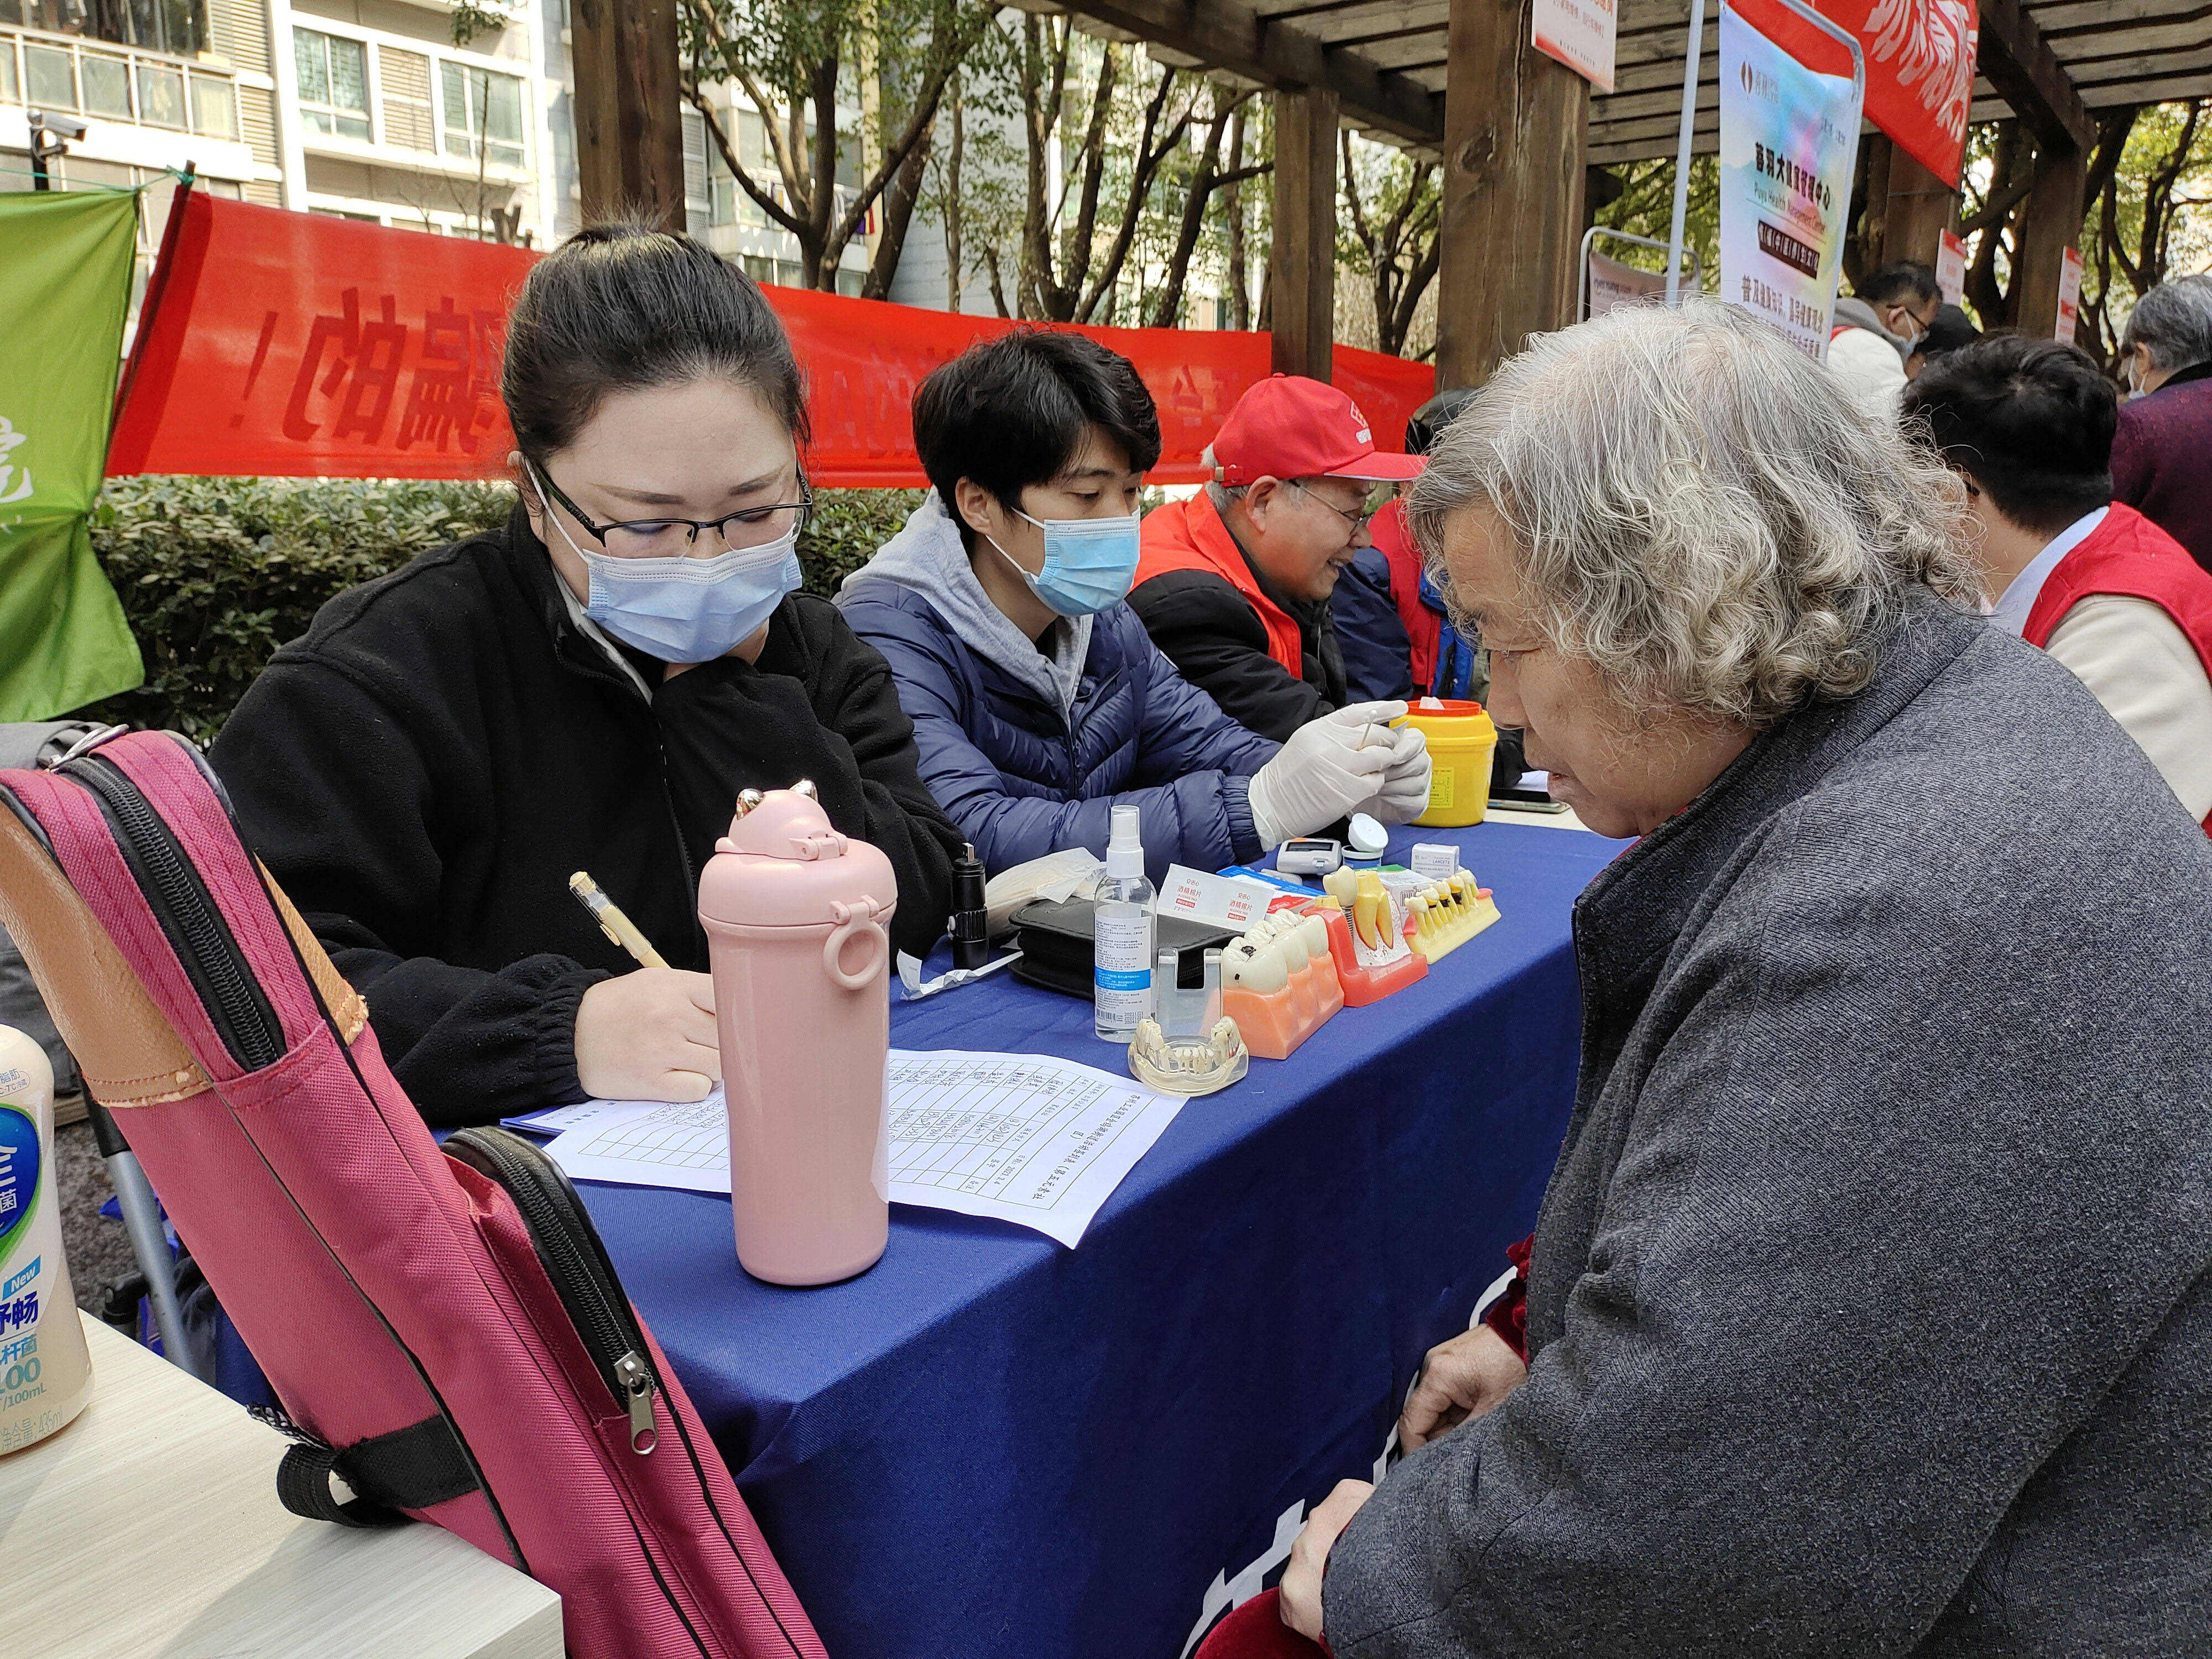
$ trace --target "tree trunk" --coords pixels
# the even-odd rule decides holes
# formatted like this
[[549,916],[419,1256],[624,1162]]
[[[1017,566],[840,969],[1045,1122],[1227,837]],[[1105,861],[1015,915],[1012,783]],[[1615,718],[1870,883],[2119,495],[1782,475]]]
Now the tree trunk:
[[1164,283],[1156,300],[1152,326],[1177,327],[1188,267],[1199,240],[1209,198],[1215,188],[1219,150],[1233,109],[1242,98],[1231,100],[1218,87],[1214,94],[1215,108],[1206,132],[1198,166],[1189,186],[1176,243],[1167,269]]
[[883,216],[882,227],[860,297],[884,301],[895,275],[921,191],[934,135],[927,131],[878,198]]

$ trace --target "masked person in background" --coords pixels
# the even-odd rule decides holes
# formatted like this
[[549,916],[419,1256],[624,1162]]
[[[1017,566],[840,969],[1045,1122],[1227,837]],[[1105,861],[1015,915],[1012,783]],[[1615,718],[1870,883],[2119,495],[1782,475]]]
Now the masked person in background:
[[[894,942],[921,954],[941,934],[960,836],[930,799],[887,667],[825,601],[801,593],[794,542],[810,509],[799,453],[805,434],[799,375],[783,331],[751,281],[696,240],[638,228],[587,228],[531,270],[509,323],[501,392],[516,438],[520,499],[504,527],[434,551],[324,606],[307,635],[280,650],[239,707],[212,753],[249,839],[359,991],[396,1075],[433,1123],[477,1122],[584,1096],[696,1100],[721,1076],[705,942],[696,920],[696,881],[742,791],[811,781],[834,826],[885,852],[898,881]],[[564,891],[576,870],[589,871],[672,966],[638,968]]]
[[1881,267],[1855,285],[1855,294],[1836,301],[1826,363],[1861,410],[1877,422],[1893,422],[1908,378],[1907,363],[1936,319],[1942,301],[1933,268],[1913,261],[1896,261]]
[[933,490],[895,538],[842,586],[838,601],[850,626],[890,661],[902,704],[915,723],[924,780],[994,872],[1071,846],[1103,853],[1114,805],[1139,807],[1148,875],[1158,881],[1170,861],[1208,871],[1249,860],[1292,836],[1315,833],[1355,810],[1402,823],[1426,806],[1430,763],[1419,733],[1388,727],[1406,706],[1395,701],[1346,708],[1295,731],[1283,744],[1236,723],[1203,691],[1182,680],[1125,601],[1139,559],[1139,493],[1162,447],[1155,405],[1131,362],[1093,341],[1065,332],[1018,330],[971,349],[933,374],[915,393],[913,427]]

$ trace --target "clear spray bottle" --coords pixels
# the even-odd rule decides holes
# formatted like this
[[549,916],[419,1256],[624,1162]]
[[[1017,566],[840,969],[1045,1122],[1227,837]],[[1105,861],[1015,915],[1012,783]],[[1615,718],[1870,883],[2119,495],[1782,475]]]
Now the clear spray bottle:
[[1094,959],[1095,1029],[1097,1037],[1125,1045],[1133,1041],[1139,1023],[1154,1011],[1152,969],[1156,939],[1155,890],[1145,877],[1139,811],[1133,805],[1113,807],[1105,875],[1098,886],[1096,904]]

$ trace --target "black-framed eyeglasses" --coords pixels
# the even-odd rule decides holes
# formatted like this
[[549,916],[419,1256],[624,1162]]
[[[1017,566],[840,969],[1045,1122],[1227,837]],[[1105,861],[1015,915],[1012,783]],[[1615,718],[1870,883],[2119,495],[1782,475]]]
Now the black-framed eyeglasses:
[[813,503],[811,487],[802,475],[799,480],[801,501],[748,507],[710,521],[667,518],[599,524],[583,512],[552,480],[543,465],[533,464],[533,470],[548,494],[611,554],[633,557],[676,552],[676,532],[683,532],[684,546],[695,545],[702,532],[715,531],[725,548],[737,550],[773,543],[795,530],[802,530],[810,520]]
[[1323,507],[1347,519],[1352,524],[1355,532],[1366,529],[1387,501],[1380,501],[1356,511],[1339,507],[1306,486],[1301,479],[1289,481],[1304,494]]

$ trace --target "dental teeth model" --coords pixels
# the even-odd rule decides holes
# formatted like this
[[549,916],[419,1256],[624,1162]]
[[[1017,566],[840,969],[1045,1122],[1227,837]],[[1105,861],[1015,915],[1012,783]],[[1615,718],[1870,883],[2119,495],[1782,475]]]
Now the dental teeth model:
[[1129,1048],[1129,1067],[1137,1079],[1162,1092],[1192,1097],[1218,1091],[1242,1079],[1248,1073],[1249,1054],[1237,1021],[1224,1014],[1224,983],[1228,951],[1209,949],[1203,954],[1203,974],[1195,986],[1182,985],[1181,959],[1174,950],[1159,952],[1153,977],[1158,1012],[1139,1021]]
[[1414,922],[1412,947],[1432,964],[1498,920],[1499,915],[1490,890],[1479,887],[1472,875],[1462,870],[1410,893],[1406,902]]
[[1169,1040],[1157,1018],[1147,1017],[1140,1021],[1128,1054],[1132,1074],[1148,1086],[1164,1093],[1192,1097],[1218,1091],[1242,1079],[1248,1073],[1249,1055],[1236,1021],[1227,1016],[1218,1019],[1202,1042]]
[[1315,918],[1322,922],[1346,1004],[1364,1007],[1427,975],[1429,959],[1409,946],[1407,939],[1408,912],[1406,899],[1392,889],[1390,878],[1377,872],[1342,870],[1323,878],[1327,896],[1317,902]]
[[1262,919],[1223,951],[1224,1007],[1236,1020],[1251,1053],[1262,1058],[1283,1060],[1345,1005],[1324,922],[1317,916],[1279,912]]

